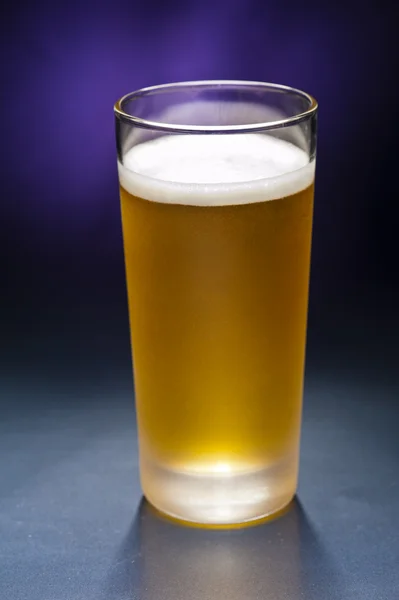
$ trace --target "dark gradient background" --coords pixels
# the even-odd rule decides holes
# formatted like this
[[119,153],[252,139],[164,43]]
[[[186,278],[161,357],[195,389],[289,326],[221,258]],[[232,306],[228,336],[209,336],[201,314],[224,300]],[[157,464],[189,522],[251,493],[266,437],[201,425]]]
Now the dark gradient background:
[[[397,490],[398,446],[392,423],[398,422],[399,302],[398,252],[398,66],[394,2],[344,2],[265,0],[18,2],[9,5],[1,23],[3,62],[0,248],[0,393],[3,407],[3,539],[13,539],[18,518],[11,508],[13,497],[28,501],[30,481],[74,452],[87,472],[96,468],[80,454],[106,431],[109,419],[114,445],[133,434],[132,383],[112,107],[118,97],[139,87],[187,79],[250,79],[283,83],[306,90],[319,100],[318,168],[315,209],[301,497],[306,499],[305,511],[321,511],[322,501],[308,491],[336,454],[327,488],[331,496],[348,500],[340,466],[350,454],[345,482],[369,469],[380,474],[377,495],[359,483],[355,496],[372,514],[390,511],[383,503]],[[387,555],[392,562],[399,553],[394,542],[388,548],[380,538],[381,554],[377,550],[371,565],[366,560],[353,563],[352,579],[346,580],[342,593],[332,595],[328,575],[323,579],[310,572],[306,597],[324,598],[394,598],[397,580],[383,576]],[[29,556],[7,546],[3,553],[10,559],[3,598],[47,599]],[[68,588],[68,576],[54,571],[51,537],[48,539],[37,524],[41,546],[49,551],[54,581],[64,581],[65,598],[93,597],[76,582]],[[110,472],[117,471],[109,485],[122,485],[116,477],[130,445],[120,442],[120,455],[105,444],[101,460],[108,460]],[[349,561],[334,533],[334,512],[323,531],[341,558],[341,564]],[[345,547],[361,557],[373,545],[372,537],[351,548],[351,518],[346,525],[349,536]],[[29,568],[36,595],[25,591],[20,575]],[[78,495],[68,499],[71,523],[77,523]],[[390,525],[360,519],[360,527],[390,531]],[[70,550],[69,567],[77,578],[76,564],[83,549]],[[125,598],[113,579],[107,598]],[[40,498],[65,498],[62,486],[48,495],[42,489]],[[360,591],[367,569],[371,584]],[[56,523],[59,509],[45,513]],[[382,579],[390,593],[378,595]],[[107,531],[99,512],[95,525]],[[323,465],[309,457],[321,453]],[[359,511],[359,505],[344,505],[350,511]],[[132,423],[126,434],[123,424]],[[71,440],[80,440],[73,450]]]

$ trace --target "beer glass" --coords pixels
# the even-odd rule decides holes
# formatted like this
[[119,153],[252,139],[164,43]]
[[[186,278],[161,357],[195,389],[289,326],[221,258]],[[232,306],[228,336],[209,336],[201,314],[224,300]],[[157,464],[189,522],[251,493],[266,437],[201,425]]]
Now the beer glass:
[[128,94],[115,104],[115,113],[122,222],[138,428],[141,484],[145,496],[158,510],[182,521],[207,525],[231,525],[255,521],[279,511],[294,497],[297,484],[309,281],[316,143],[316,101],[307,93],[281,85],[240,81],[202,81],[155,86]]

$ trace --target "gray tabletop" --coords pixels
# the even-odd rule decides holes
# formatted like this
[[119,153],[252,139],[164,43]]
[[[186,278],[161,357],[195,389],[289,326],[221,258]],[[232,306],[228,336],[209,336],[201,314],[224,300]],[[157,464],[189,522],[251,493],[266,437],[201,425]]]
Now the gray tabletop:
[[312,600],[399,599],[399,496],[397,426],[398,422],[397,387],[392,382],[354,381],[333,374],[307,377],[302,443],[300,487],[297,498],[286,515],[266,525],[240,530],[223,531],[192,529],[172,524],[156,516],[141,495],[138,474],[137,447],[132,390],[128,383],[71,391],[5,383],[2,389],[3,406],[0,435],[1,482],[0,519],[0,598],[10,600],[199,600],[222,599]]

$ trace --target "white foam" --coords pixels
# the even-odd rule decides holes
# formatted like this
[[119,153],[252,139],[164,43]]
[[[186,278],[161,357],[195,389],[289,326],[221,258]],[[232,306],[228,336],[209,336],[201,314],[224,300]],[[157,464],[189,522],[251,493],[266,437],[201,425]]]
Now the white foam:
[[307,153],[290,143],[264,134],[244,134],[236,135],[227,134],[223,135],[169,135],[139,144],[128,151],[123,160],[123,165],[118,163],[120,185],[132,194],[148,200],[165,203],[213,206],[250,203],[278,199],[297,193],[310,185],[314,178],[314,161],[310,162]]

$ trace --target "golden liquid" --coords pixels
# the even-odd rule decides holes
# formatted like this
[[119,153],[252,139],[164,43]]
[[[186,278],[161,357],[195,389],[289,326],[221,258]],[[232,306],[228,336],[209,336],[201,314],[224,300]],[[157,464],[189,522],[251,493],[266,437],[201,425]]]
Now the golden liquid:
[[199,206],[158,203],[133,196],[121,187],[121,203],[136,395],[141,453],[151,460],[178,469],[221,472],[267,466],[298,449],[303,380],[313,202],[313,185],[299,193],[279,200],[227,206]]

